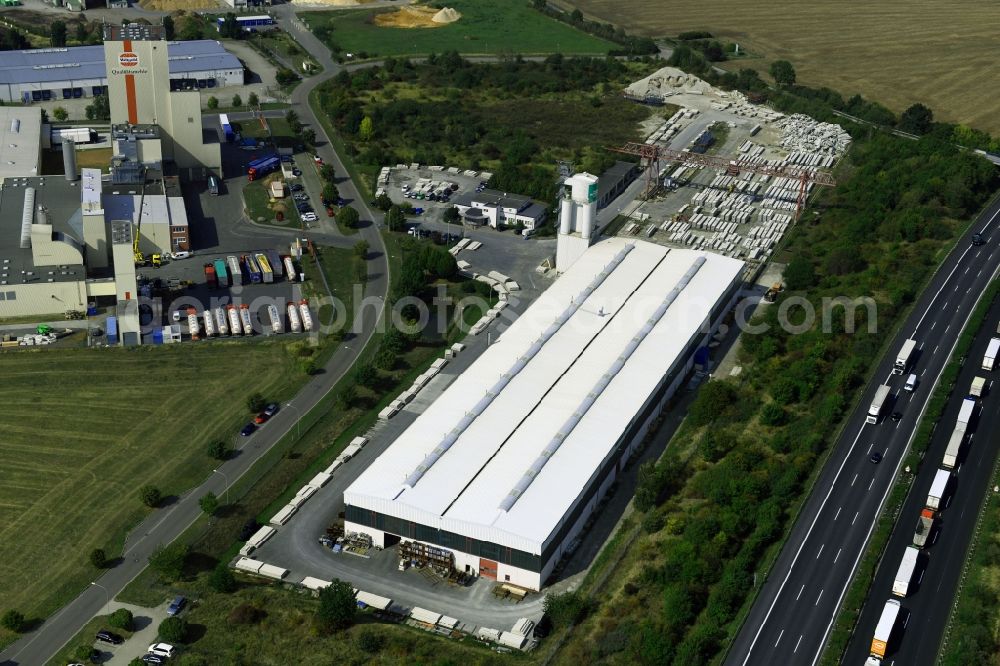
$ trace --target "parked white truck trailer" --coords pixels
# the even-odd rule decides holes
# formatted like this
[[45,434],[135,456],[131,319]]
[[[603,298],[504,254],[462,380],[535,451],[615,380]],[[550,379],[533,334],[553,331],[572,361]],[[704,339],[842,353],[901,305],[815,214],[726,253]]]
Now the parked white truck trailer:
[[231,335],[238,336],[242,333],[240,317],[234,305],[229,305],[227,308]]
[[239,309],[239,313],[244,335],[251,336],[254,332],[253,325],[248,304],[242,304]]
[[204,325],[206,337],[214,337],[215,333],[215,328],[214,319],[210,310],[204,310],[203,315]]
[[299,309],[301,316],[302,327],[304,331],[309,332],[313,330],[313,323],[307,300],[304,299],[299,302]]
[[1000,352],[1000,338],[995,337],[990,340],[981,366],[983,370],[990,371],[994,369],[997,357]]
[[917,341],[913,339],[907,339],[903,345],[895,361],[892,374],[904,374],[910,365],[911,358],[916,348]]
[[287,305],[287,312],[289,320],[289,328],[292,333],[298,333],[302,331],[302,326],[297,305],[295,303],[289,302]]
[[228,336],[229,332],[228,321],[224,307],[218,306],[214,311],[216,323],[216,327],[220,336]]
[[870,654],[880,660],[878,663],[885,657],[890,639],[896,624],[900,610],[900,601],[891,599],[886,601],[871,643]]
[[866,420],[867,423],[874,424],[878,423],[884,410],[887,400],[890,394],[890,387],[887,385],[880,385],[877,390],[874,398],[871,404]]
[[936,474],[929,492],[926,503],[927,507],[937,510],[943,509],[943,502],[951,476],[951,472],[946,469],[939,469]]
[[274,334],[279,334],[284,332],[284,325],[282,317],[277,307],[273,305],[268,305],[267,310],[271,325],[271,329]]
[[975,405],[976,404],[974,398],[968,397],[963,400],[958,417],[942,462],[942,466],[948,469],[953,469],[956,465],[960,450],[963,443],[968,425],[972,417]]
[[903,598],[907,596],[915,574],[919,554],[919,550],[912,546],[907,546],[905,552],[894,580],[892,591],[893,595]]

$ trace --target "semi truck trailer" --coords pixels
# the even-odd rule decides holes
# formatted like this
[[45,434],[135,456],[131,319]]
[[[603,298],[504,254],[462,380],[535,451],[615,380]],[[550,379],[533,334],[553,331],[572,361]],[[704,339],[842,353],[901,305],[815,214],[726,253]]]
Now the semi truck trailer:
[[870,655],[883,660],[886,655],[889,643],[899,615],[901,607],[898,600],[891,599],[886,601],[872,640],[870,651]]
[[865,421],[870,424],[877,424],[881,417],[890,393],[890,387],[887,385],[880,385],[877,390]]
[[252,321],[248,304],[242,304],[239,309],[239,315],[243,330],[244,335],[251,336],[254,332]]
[[909,367],[911,359],[916,348],[916,340],[912,339],[907,339],[904,343],[896,359],[892,372],[894,374],[904,374]]
[[936,510],[940,510],[943,508],[945,495],[951,476],[951,472],[946,469],[939,469],[936,474],[929,492],[926,503],[926,507]]
[[273,305],[269,305],[267,308],[268,315],[270,320],[272,333],[279,334],[284,333],[284,325],[282,316],[277,307]]
[[263,283],[272,283],[274,280],[274,276],[268,258],[264,252],[258,252],[254,254],[254,258],[261,271],[262,279]]
[[226,259],[229,275],[233,286],[241,286],[243,282],[242,270],[238,258],[233,255],[229,255]]
[[300,333],[302,330],[302,326],[297,306],[295,303],[289,302],[287,305],[287,312],[288,314],[290,331],[294,333]]
[[919,550],[912,546],[907,546],[903,557],[894,580],[892,591],[893,595],[903,598],[907,596],[913,580],[917,565],[918,560]]
[[203,318],[206,337],[214,337],[216,330],[213,316],[210,310],[205,310],[203,313]]
[[965,438],[968,425],[971,420],[976,402],[974,398],[968,397],[963,400],[958,417],[944,456],[942,466],[948,469],[952,469],[956,466],[960,451]]
[[935,514],[933,510],[926,508],[921,511],[921,513],[915,528],[913,540],[913,545],[919,548],[923,548],[927,541],[932,530],[935,519]]
[[997,357],[1000,352],[1000,338],[995,337],[990,340],[981,366],[983,370],[990,371],[994,369]]
[[984,393],[986,381],[985,378],[976,376],[973,380],[970,389],[970,395],[977,397],[982,397]]
[[233,336],[237,336],[241,335],[241,324],[240,317],[235,306],[233,305],[227,305],[227,312],[229,321],[230,331]]
[[305,332],[310,332],[313,328],[313,322],[309,308],[308,301],[304,299],[299,302],[299,309],[302,323],[302,327]]
[[260,283],[262,279],[261,271],[252,254],[247,254],[242,257],[244,265],[245,266],[250,279],[251,283]]
[[219,287],[225,287],[229,286],[229,280],[225,260],[219,259],[213,262]]
[[220,336],[228,336],[229,334],[228,319],[224,310],[221,306],[214,309],[216,325]]

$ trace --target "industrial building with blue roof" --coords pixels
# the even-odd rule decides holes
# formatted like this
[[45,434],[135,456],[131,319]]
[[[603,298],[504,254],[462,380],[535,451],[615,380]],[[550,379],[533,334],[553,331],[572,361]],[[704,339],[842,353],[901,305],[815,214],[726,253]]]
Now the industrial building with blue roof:
[[[29,103],[48,100],[90,97],[106,93],[107,80],[103,45],[6,51],[0,59],[0,101]],[[168,42],[169,70],[172,90],[187,90],[242,85],[245,77],[244,68],[239,59],[227,51],[220,42],[212,40]]]

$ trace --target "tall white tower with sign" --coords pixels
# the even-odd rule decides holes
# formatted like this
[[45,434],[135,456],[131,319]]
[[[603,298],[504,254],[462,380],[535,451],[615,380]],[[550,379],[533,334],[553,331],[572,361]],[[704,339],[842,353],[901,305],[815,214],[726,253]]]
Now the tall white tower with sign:
[[560,272],[567,270],[586,250],[596,239],[597,233],[595,229],[597,212],[598,178],[591,174],[583,172],[574,175],[564,181],[564,187],[560,204],[559,219],[559,230],[557,242],[556,269]]

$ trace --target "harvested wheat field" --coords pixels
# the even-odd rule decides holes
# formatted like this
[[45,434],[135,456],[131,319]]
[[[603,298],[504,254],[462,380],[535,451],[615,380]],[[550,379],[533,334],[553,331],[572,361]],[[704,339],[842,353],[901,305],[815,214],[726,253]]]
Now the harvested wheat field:
[[445,8],[439,9],[431,7],[421,6],[415,7],[401,7],[398,11],[379,14],[374,17],[374,24],[380,27],[397,28],[435,28],[452,23],[460,18],[462,14],[451,8]]
[[648,36],[676,35],[687,30],[710,30],[717,38],[737,42],[761,59],[739,60],[739,67],[751,66],[765,72],[771,60],[786,59],[795,65],[800,83],[812,86],[826,85],[848,96],[857,92],[899,111],[918,101],[931,107],[939,119],[966,124],[1000,135],[1000,78],[996,74],[997,27],[1000,23],[1000,3],[977,0],[956,0],[947,3],[924,0],[884,0],[877,3],[854,0],[772,3],[755,3],[733,0],[718,0],[710,5],[692,0],[629,0],[572,0],[558,3],[581,9],[587,16],[615,23],[636,34]]

